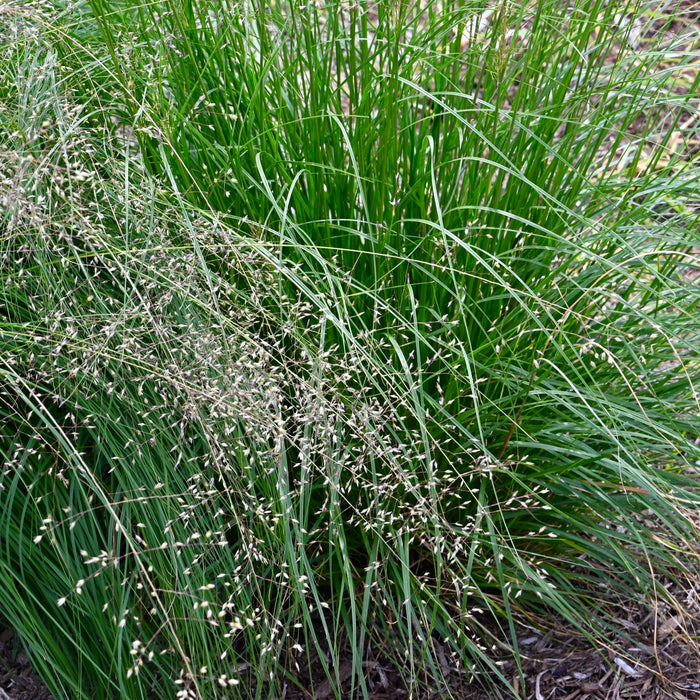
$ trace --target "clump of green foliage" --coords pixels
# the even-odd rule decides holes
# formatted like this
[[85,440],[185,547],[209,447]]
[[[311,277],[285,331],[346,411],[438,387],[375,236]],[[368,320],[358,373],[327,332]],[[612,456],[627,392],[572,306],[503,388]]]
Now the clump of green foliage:
[[57,698],[185,698],[282,697],[285,687],[309,685],[309,664],[321,663],[339,698],[341,659],[352,658],[351,696],[368,696],[367,663],[378,656],[394,663],[415,695],[424,684],[450,697],[449,673],[509,690],[497,662],[500,648],[519,658],[517,628],[551,614],[598,643],[609,642],[615,622],[608,605],[631,599],[653,602],[696,552],[700,321],[697,270],[700,161],[692,146],[699,89],[689,25],[658,8],[602,2],[360,2],[352,4],[207,0],[140,4],[92,0],[86,4],[11,6],[0,65],[0,545],[0,611],[18,631]]

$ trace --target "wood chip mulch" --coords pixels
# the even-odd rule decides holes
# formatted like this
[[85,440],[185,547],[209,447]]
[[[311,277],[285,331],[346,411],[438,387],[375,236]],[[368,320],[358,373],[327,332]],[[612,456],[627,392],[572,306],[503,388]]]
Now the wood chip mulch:
[[0,626],[0,700],[54,700],[40,677],[33,671],[29,659],[23,650],[14,631],[6,627]]
[[[673,596],[669,602],[659,601],[652,608],[643,602],[613,606],[605,612],[620,630],[614,634],[610,648],[598,648],[557,620],[539,621],[538,628],[522,628],[518,635],[521,657],[522,676],[513,657],[501,658],[501,668],[510,685],[494,689],[493,679],[484,678],[482,685],[457,670],[446,667],[446,685],[439,689],[417,684],[410,692],[400,671],[378,653],[376,660],[362,664],[370,700],[440,700],[444,698],[461,700],[700,700],[700,578],[688,573],[684,582],[663,586]],[[334,698],[335,686],[325,679],[320,660],[312,655],[310,672],[299,674],[297,687],[287,686],[283,697],[287,700],[328,700]],[[351,692],[351,659],[341,659],[337,675],[341,682],[341,699],[352,700],[361,695]]]

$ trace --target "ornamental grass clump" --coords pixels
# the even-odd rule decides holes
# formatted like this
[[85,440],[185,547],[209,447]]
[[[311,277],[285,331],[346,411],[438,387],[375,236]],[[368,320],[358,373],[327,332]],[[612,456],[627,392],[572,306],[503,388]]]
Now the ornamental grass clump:
[[415,698],[427,687],[449,698],[471,681],[508,698],[514,681],[499,669],[505,653],[520,663],[518,629],[557,623],[599,645],[615,645],[615,605],[673,603],[664,585],[697,563],[700,297],[696,283],[700,208],[697,142],[698,77],[691,24],[663,7],[594,2],[328,3],[92,2],[69,7],[13,8],[0,74],[0,257],[0,611],[17,630],[56,698],[284,698],[300,688],[339,697],[369,697],[374,663],[394,670]]

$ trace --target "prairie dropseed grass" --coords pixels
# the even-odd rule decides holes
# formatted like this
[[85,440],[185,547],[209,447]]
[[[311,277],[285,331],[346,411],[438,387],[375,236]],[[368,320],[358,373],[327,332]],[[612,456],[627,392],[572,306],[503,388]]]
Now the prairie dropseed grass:
[[56,698],[274,698],[318,682],[309,667],[320,666],[336,697],[368,697],[367,664],[378,658],[398,669],[414,698],[427,686],[451,698],[450,674],[474,680],[495,693],[514,693],[498,662],[506,652],[520,662],[517,629],[552,615],[599,646],[614,644],[610,601],[673,602],[662,584],[696,563],[700,294],[692,279],[698,268],[697,27],[663,6],[599,2],[318,3],[204,0],[90,3],[7,6],[0,74],[0,344],[0,611],[16,629]]

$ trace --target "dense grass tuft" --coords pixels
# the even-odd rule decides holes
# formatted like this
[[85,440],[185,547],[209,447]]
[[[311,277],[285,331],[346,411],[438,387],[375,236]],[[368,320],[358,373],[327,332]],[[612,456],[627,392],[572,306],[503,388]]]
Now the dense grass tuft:
[[499,654],[519,656],[517,628],[553,617],[599,644],[613,644],[615,621],[609,606],[640,599],[651,606],[667,593],[661,584],[697,561],[700,294],[697,284],[700,212],[696,111],[700,86],[691,23],[663,8],[596,2],[319,3],[194,1],[139,4],[93,0],[85,4],[9,8],[0,73],[0,457],[0,611],[17,630],[57,698],[282,697],[285,687],[308,686],[310,663],[339,685],[341,661],[352,658],[349,698],[369,695],[363,661],[392,662],[416,697],[425,686],[451,697],[449,676],[473,679],[500,693],[513,681],[499,672]]

